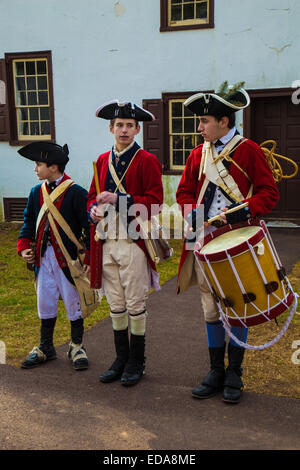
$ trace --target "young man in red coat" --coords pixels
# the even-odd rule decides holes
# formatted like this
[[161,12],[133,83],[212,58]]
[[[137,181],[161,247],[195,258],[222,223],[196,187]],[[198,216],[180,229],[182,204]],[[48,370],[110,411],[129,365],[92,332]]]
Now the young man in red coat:
[[[235,113],[249,105],[250,100],[246,91],[239,86],[231,88],[219,94],[198,93],[187,99],[184,104],[191,111],[198,115],[200,121],[198,129],[204,139],[204,143],[195,148],[190,154],[177,190],[177,200],[183,211],[185,218],[195,232],[204,221],[204,235],[215,228],[207,224],[207,220],[219,214],[222,222],[232,224],[268,214],[278,201],[279,195],[270,169],[262,151],[256,143],[239,135],[235,126]],[[192,251],[188,250],[185,242],[180,262],[178,277],[178,293],[185,290],[194,283],[198,284],[200,288],[202,306],[204,311],[209,350],[211,369],[200,386],[194,389],[192,395],[197,398],[209,398],[222,389],[224,402],[239,403],[242,387],[242,363],[245,350],[231,338],[228,347],[228,355],[229,365],[225,372],[224,361],[226,344],[224,327],[219,318],[218,309]],[[246,342],[248,330],[243,327],[231,327],[232,333],[241,342]],[[248,206],[224,216],[225,211],[247,201]],[[217,161],[218,155],[226,147],[229,153],[230,158]],[[184,209],[188,204],[191,210],[186,214]]]
[[[154,264],[148,255],[144,242],[140,235],[134,216],[141,212],[145,213],[144,218],[149,220],[154,208],[158,208],[163,203],[162,168],[157,157],[143,150],[135,141],[135,137],[140,131],[139,121],[151,121],[155,119],[151,113],[131,103],[120,103],[115,99],[97,109],[96,116],[110,121],[109,129],[116,139],[112,150],[100,155],[96,163],[99,188],[98,192],[94,176],[88,196],[88,208],[89,216],[93,223],[91,233],[91,285],[101,287],[110,307],[116,354],[116,359],[108,370],[100,376],[100,382],[107,383],[120,379],[122,385],[133,385],[138,383],[144,372],[145,360],[146,301],[149,287],[157,285],[157,272]],[[103,230],[103,217],[109,214],[107,231]],[[128,335],[128,318],[130,322],[130,342]]]

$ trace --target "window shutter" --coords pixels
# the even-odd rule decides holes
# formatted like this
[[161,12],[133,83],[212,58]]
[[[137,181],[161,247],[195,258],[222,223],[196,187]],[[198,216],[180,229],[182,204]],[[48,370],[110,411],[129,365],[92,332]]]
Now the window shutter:
[[164,169],[163,146],[163,107],[161,99],[148,99],[143,101],[143,108],[150,112],[154,115],[156,119],[155,121],[145,122],[143,124],[143,148],[149,152],[157,156]]
[[9,141],[9,123],[8,104],[7,99],[8,101],[7,89],[6,70],[5,59],[0,59],[0,141]]

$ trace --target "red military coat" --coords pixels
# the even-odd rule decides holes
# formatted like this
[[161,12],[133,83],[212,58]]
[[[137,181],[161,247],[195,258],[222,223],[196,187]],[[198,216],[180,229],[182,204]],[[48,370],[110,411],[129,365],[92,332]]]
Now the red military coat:
[[[247,201],[252,217],[260,217],[269,213],[276,204],[279,198],[279,193],[275,184],[273,176],[264,154],[258,145],[254,142],[248,139],[238,146],[231,157],[241,168],[248,175],[249,180],[245,175],[235,164],[231,163],[229,173],[237,184],[241,193],[245,198],[243,202]],[[198,180],[202,151],[202,144],[193,150],[188,158],[186,165],[177,190],[176,197],[178,203],[183,211],[184,205],[188,204],[195,208],[205,177],[203,174],[199,182]],[[190,251],[186,249],[184,243],[180,262],[178,276],[178,282],[185,262]],[[247,197],[251,184],[253,184],[253,189],[252,196],[247,199]],[[180,290],[180,281],[178,285]]]
[[[162,167],[156,156],[140,148],[125,176],[125,185],[127,193],[133,197],[133,204],[143,204],[146,208],[150,219],[152,205],[161,205],[163,202],[163,189],[161,176],[162,174]],[[102,253],[103,241],[100,240],[96,242],[94,238],[96,225],[91,224],[91,254],[90,259],[91,287],[96,288],[101,288],[102,262]],[[96,163],[98,174],[100,188],[100,192],[107,190],[106,185],[108,170],[108,164],[110,151],[99,155]],[[89,211],[92,205],[96,203],[96,193],[95,179],[93,178],[88,196],[87,210]],[[155,263],[151,260],[146,249],[144,241],[141,239],[136,242],[140,248],[144,251],[148,259],[151,269],[156,271]]]

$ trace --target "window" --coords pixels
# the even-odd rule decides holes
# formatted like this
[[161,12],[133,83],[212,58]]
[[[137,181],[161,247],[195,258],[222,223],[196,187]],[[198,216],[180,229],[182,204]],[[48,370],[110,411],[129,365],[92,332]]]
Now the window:
[[54,116],[52,78],[51,52],[46,52],[5,54],[8,105],[9,127],[9,140],[11,145],[22,145],[35,140],[55,141]]
[[214,0],[161,0],[161,26],[160,31],[167,31],[187,29],[212,28],[214,27]]
[[170,168],[172,170],[183,170],[187,159],[192,149],[201,143],[202,140],[200,135],[197,131],[198,123],[198,118],[183,105],[184,99],[169,99],[169,146]]
[[155,154],[162,163],[164,174],[181,174],[185,166],[187,158],[193,148],[203,142],[202,136],[198,133],[197,128],[199,124],[198,117],[185,108],[183,104],[185,100],[197,91],[192,92],[172,93],[163,93],[161,99],[155,99],[143,100],[143,107],[153,113],[156,118],[153,122],[145,122],[143,125],[143,147],[148,151]]

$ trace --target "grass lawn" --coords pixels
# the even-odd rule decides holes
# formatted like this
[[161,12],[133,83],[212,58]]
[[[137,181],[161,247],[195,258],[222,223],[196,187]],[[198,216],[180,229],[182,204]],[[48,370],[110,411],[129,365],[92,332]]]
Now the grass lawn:
[[[36,310],[36,297],[33,280],[33,273],[26,268],[26,264],[16,253],[16,241],[20,226],[11,224],[0,223],[0,317],[1,321],[0,330],[0,340],[4,341],[6,346],[6,362],[17,367],[35,344],[39,344],[39,322]],[[286,333],[274,346],[260,351],[247,351],[245,355],[243,380],[247,391],[300,398],[300,353],[300,313],[296,313]],[[285,319],[285,314],[278,318],[279,328],[274,322],[266,323],[257,327],[249,329],[248,343],[256,345],[263,344],[276,336]],[[161,284],[175,276],[176,277],[182,244],[182,240],[171,240],[171,244],[174,250],[174,256],[162,264],[158,266]],[[69,325],[63,304],[60,300],[57,323],[55,330],[55,344],[59,345],[68,342],[70,337]],[[104,298],[102,303],[85,321],[85,329],[90,328],[109,315],[109,306]],[[295,291],[300,295],[300,260],[294,267],[289,277]],[[299,341],[298,347],[295,341]]]

